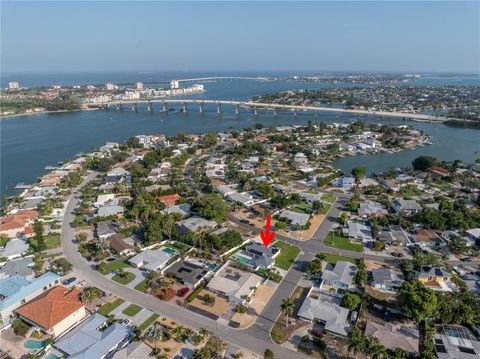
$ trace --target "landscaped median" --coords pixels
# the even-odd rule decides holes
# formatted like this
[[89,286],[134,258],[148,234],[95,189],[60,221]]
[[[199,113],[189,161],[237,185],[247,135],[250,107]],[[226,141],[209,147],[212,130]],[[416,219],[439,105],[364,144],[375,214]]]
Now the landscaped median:
[[125,271],[121,271],[123,272],[116,273],[112,278],[112,280],[123,285],[125,285],[131,282],[135,279],[135,275],[132,273]]
[[348,237],[344,237],[334,232],[329,232],[325,240],[326,245],[331,247],[350,251],[361,252],[363,251],[363,245],[358,243],[354,243],[350,241]]
[[100,309],[98,311],[99,314],[106,316],[110,313],[116,308],[125,302],[123,299],[119,298],[118,297],[115,301],[102,305]]
[[288,270],[298,256],[300,252],[300,248],[295,246],[290,245],[284,242],[277,241],[272,245],[281,249],[280,254],[276,257],[275,262],[275,266],[279,268],[284,270]]
[[139,313],[142,309],[143,308],[135,304],[132,304],[130,305],[122,311],[122,313],[130,317],[132,317]]

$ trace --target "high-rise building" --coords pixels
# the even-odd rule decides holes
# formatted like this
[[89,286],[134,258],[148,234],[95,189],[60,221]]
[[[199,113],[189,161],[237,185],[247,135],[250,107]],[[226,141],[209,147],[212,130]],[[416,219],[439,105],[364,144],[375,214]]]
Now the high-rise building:
[[106,89],[109,91],[113,91],[118,89],[118,86],[112,83],[107,83],[106,85]]
[[10,82],[8,83],[9,89],[18,89],[19,87],[19,86],[18,82]]
[[179,81],[177,80],[174,80],[170,81],[170,88],[173,89],[178,89],[179,87]]
[[143,85],[145,85],[141,82],[136,82],[135,85],[137,90],[141,90],[143,89]]

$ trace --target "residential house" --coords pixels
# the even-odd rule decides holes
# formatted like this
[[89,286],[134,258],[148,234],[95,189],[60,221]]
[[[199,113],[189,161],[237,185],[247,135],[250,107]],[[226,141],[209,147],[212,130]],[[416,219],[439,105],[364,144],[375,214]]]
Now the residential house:
[[348,223],[348,236],[351,240],[360,241],[364,243],[372,242],[374,240],[372,236],[371,227],[364,224],[365,223],[361,223],[350,221]]
[[452,281],[452,276],[445,267],[423,266],[418,274],[418,280],[428,287],[436,291],[451,292],[456,290],[456,286]]
[[322,287],[325,285],[342,289],[350,290],[355,288],[354,279],[355,274],[357,270],[357,266],[349,262],[343,261],[338,261],[333,268],[329,263],[322,274]]
[[175,213],[180,214],[182,218],[189,216],[191,212],[191,207],[189,204],[185,203],[184,204],[174,205],[165,209],[161,211],[161,213],[166,214]]
[[226,196],[227,200],[231,202],[245,206],[249,206],[253,204],[254,204],[255,201],[252,196],[251,196],[246,193],[236,193],[236,192]]
[[405,232],[400,225],[391,225],[387,228],[383,228],[379,235],[379,239],[387,244],[396,245],[406,246],[410,242],[408,236]]
[[447,177],[450,175],[450,171],[442,167],[438,166],[437,166],[433,168],[432,169],[432,173],[440,177]]
[[200,231],[211,231],[217,227],[217,223],[211,220],[207,220],[201,217],[194,216],[187,219],[177,222],[176,225],[177,231],[181,234],[185,234],[190,232],[194,233]]
[[124,211],[124,210],[123,206],[115,205],[111,205],[107,206],[103,206],[98,209],[96,216],[99,217],[105,217],[118,216],[123,215]]
[[6,261],[4,265],[0,269],[0,280],[17,275],[23,277],[29,281],[34,278],[34,273],[33,269],[34,263],[34,257],[32,256],[27,257]]
[[440,325],[436,327],[437,332],[433,338],[435,350],[438,359],[478,359],[480,356],[480,341],[465,327],[454,325]]
[[159,167],[151,169],[147,177],[148,180],[156,181],[167,178],[171,170],[171,163],[169,162],[162,162]]
[[221,185],[216,188],[219,193],[223,196],[228,196],[232,194],[237,193],[236,188],[238,186],[234,185]]
[[178,193],[174,193],[176,194],[163,195],[157,196],[156,199],[157,200],[163,203],[168,207],[170,207],[176,204],[177,204],[181,197],[180,196]]
[[413,235],[413,240],[415,244],[421,247],[434,247],[439,246],[442,242],[441,238],[434,232],[430,229],[419,229]]
[[304,153],[299,152],[297,153],[296,153],[294,157],[294,161],[298,164],[306,164],[308,162],[308,158],[307,157]]
[[475,228],[467,230],[466,231],[466,236],[470,242],[477,243],[479,243],[480,245],[480,228]]
[[302,200],[308,203],[319,202],[322,196],[322,194],[320,193],[316,193],[300,192],[299,195]]
[[29,280],[19,275],[15,275],[0,281],[0,317],[4,325],[10,323],[14,316],[12,312],[21,306],[59,283],[61,277],[59,275],[49,272],[47,272],[39,277],[31,280]]
[[232,260],[234,260],[241,264],[245,265],[255,271],[261,268],[267,269],[272,267],[275,263],[275,259],[280,253],[280,249],[271,245],[269,246],[265,246],[261,243],[257,242],[250,242],[245,248],[245,249],[237,252],[232,256]]
[[112,236],[116,233],[117,227],[117,225],[112,220],[109,220],[105,221],[97,222],[96,227],[97,225],[97,235],[100,240],[104,240]]
[[346,337],[350,330],[350,324],[348,318],[349,314],[349,310],[340,306],[341,298],[322,292],[315,287],[311,287],[309,292],[298,312],[298,316],[300,319],[310,323],[317,322],[323,324],[325,331],[333,335],[344,337]]
[[21,319],[34,326],[39,328],[52,337],[58,337],[84,318],[86,314],[85,306],[81,299],[81,292],[75,287],[68,289],[60,285],[53,288],[35,298],[14,311]]
[[103,207],[101,206],[118,205],[119,201],[118,200],[115,196],[115,194],[100,194],[102,195],[98,195],[96,202],[94,204],[95,207],[98,208]]
[[358,211],[358,215],[363,218],[367,218],[372,217],[377,218],[381,218],[388,214],[388,210],[383,206],[379,203],[372,201],[366,201],[360,203]]
[[403,274],[390,268],[378,268],[371,271],[372,275],[372,286],[376,289],[381,291],[394,292],[398,291],[401,286],[405,280]]
[[367,337],[372,337],[377,338],[384,347],[390,351],[394,352],[396,348],[400,348],[415,356],[418,354],[419,340],[419,332],[417,329],[408,327],[402,324],[397,324],[387,323],[381,324],[373,322],[367,322],[364,334]]
[[70,359],[79,359],[96,358],[103,359],[110,358],[116,351],[126,347],[129,343],[132,332],[127,326],[114,322],[107,327],[108,318],[97,313],[89,317],[70,332],[65,335],[59,340],[52,345]]
[[334,187],[338,187],[343,189],[346,190],[350,190],[355,184],[355,178],[353,177],[347,177],[343,176],[345,177],[341,177],[334,179],[335,180],[331,181],[331,185]]
[[210,281],[207,286],[208,289],[226,298],[232,302],[243,305],[251,296],[262,281],[262,277],[250,272],[241,270],[230,265],[227,262],[215,275]]
[[292,229],[303,229],[307,224],[309,220],[310,216],[309,214],[296,212],[288,210],[283,210],[277,215],[281,219],[285,219]]
[[169,262],[177,253],[176,251],[170,248],[164,248],[153,250],[148,249],[141,252],[128,260],[130,263],[138,268],[153,271],[161,270],[167,266]]
[[116,234],[109,238],[110,243],[110,247],[120,256],[122,256],[127,255],[133,252],[134,250],[132,243],[128,243],[124,240],[122,235],[117,233],[118,234]]
[[390,179],[385,179],[382,181],[382,185],[383,185],[385,189],[395,191],[393,192],[397,192],[399,191],[401,186],[399,182],[397,180],[389,178]]
[[0,257],[3,257],[9,260],[20,257],[28,252],[29,248],[29,244],[25,238],[17,238],[9,240],[6,244],[4,248],[0,248]]
[[398,198],[400,199],[395,199],[392,203],[392,207],[396,213],[401,214],[407,216],[420,212],[423,208],[414,200],[406,200],[402,198]]
[[0,236],[10,238],[15,238],[23,236],[30,237],[34,235],[34,231],[32,227],[33,222],[38,218],[38,211],[29,209],[31,210],[24,210],[16,212],[0,218]]
[[208,263],[203,263],[197,260],[187,259],[183,261],[178,261],[168,268],[167,272],[172,274],[179,282],[192,288],[195,288],[202,282],[212,273],[212,269],[209,267]]
[[147,358],[150,356],[152,349],[142,341],[133,341],[135,342],[130,342],[127,346],[115,352],[111,359],[130,359]]
[[108,172],[105,178],[105,183],[108,184],[125,183],[129,183],[131,179],[129,171],[128,172],[125,168],[119,167],[115,167],[117,168],[114,168]]

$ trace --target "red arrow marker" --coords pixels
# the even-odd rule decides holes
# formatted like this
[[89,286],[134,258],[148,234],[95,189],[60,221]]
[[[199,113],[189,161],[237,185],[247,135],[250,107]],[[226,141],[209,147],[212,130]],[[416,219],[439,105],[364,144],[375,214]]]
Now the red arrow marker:
[[266,229],[265,233],[263,230],[260,231],[260,235],[263,242],[266,247],[270,244],[273,239],[274,239],[275,233],[274,231],[270,232],[270,227],[271,217],[269,216],[267,216],[266,221]]

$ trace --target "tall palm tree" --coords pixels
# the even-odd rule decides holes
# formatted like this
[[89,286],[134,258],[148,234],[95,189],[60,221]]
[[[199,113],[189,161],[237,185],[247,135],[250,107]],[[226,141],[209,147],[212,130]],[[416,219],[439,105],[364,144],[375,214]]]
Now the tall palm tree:
[[163,332],[162,328],[158,323],[154,323],[153,325],[149,327],[145,333],[144,338],[155,344],[154,345],[155,349],[157,349],[157,342],[160,338],[162,336],[162,332]]
[[286,317],[286,326],[288,326],[289,322],[289,315],[290,317],[293,313],[294,307],[292,300],[290,298],[286,298],[282,300],[281,308],[284,313],[285,313]]
[[319,260],[322,265],[327,259],[327,258],[325,253],[317,253],[315,256],[315,258]]
[[387,359],[388,357],[388,353],[386,348],[380,343],[379,339],[375,337],[370,336],[368,337],[367,338],[367,344],[368,352],[369,356],[373,359]]
[[353,327],[351,332],[350,334],[348,346],[348,351],[351,352],[355,355],[355,354],[360,353],[364,351],[366,347],[366,341],[361,331],[358,327]]

